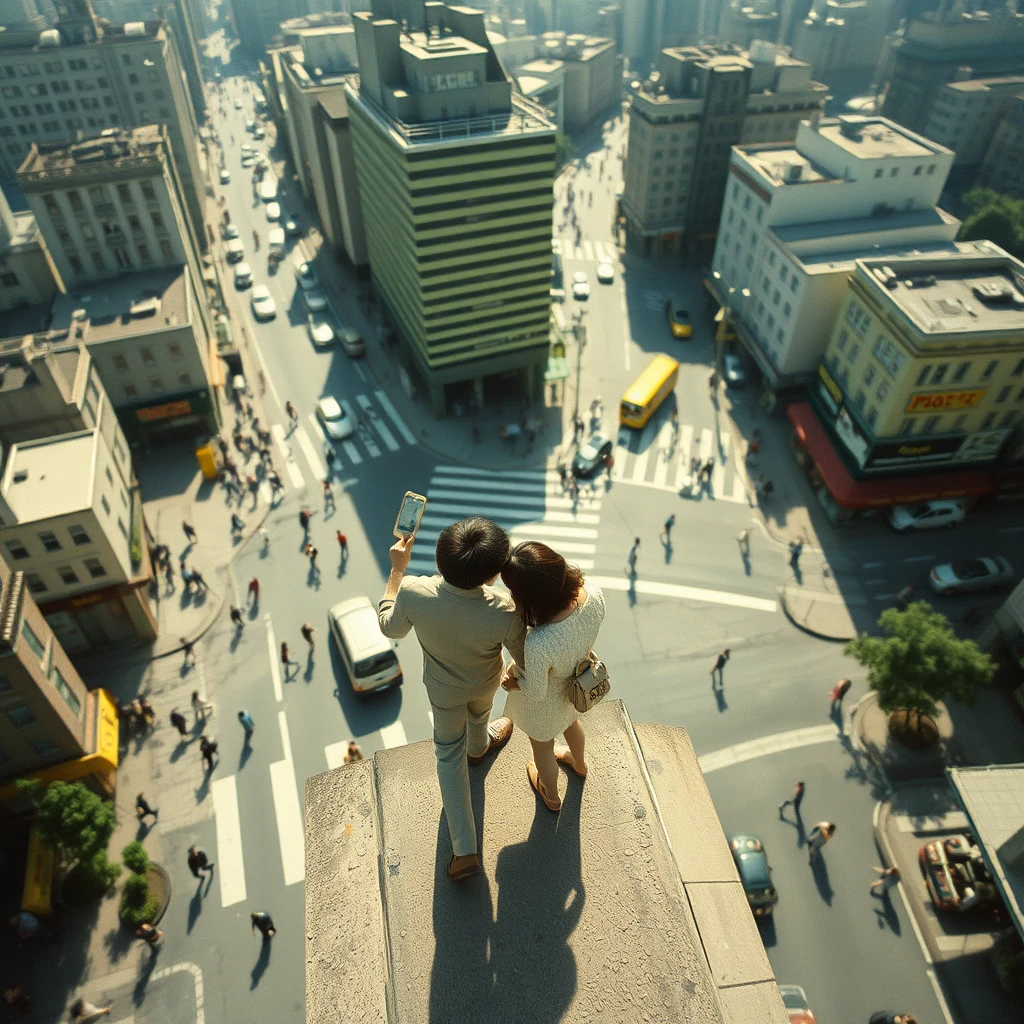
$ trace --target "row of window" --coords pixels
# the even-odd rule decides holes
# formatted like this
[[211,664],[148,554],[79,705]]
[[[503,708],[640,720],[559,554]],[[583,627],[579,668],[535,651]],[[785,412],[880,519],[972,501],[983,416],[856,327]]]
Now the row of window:
[[[81,583],[81,576],[71,564],[57,565],[55,569],[64,585],[69,586]],[[31,593],[36,594],[47,593],[50,588],[40,574],[33,572],[25,572],[26,582]],[[85,570],[91,579],[101,579],[107,575],[105,568],[98,558],[92,557],[83,560]],[[127,532],[122,520],[118,516],[118,524],[126,540]]]
[[[915,165],[912,175],[917,176],[921,175],[924,165]],[[898,176],[900,168],[896,166],[890,169],[890,177],[894,178]],[[884,168],[876,168],[874,175],[875,178],[882,178],[884,175]],[[934,173],[937,165],[935,163],[927,165],[927,174],[930,175]]]
[[[937,386],[944,383],[948,372],[954,363],[928,364],[922,367],[915,382],[915,386]],[[950,378],[950,383],[960,383],[964,381],[973,365],[972,361],[963,361],[957,364]],[[988,382],[995,374],[1000,364],[1000,360],[991,360],[986,363],[979,379],[983,382]],[[1016,363],[1009,376],[1018,378],[1024,375],[1024,358],[1020,358]],[[1007,386],[1002,389],[1001,393],[1012,391],[1012,386]],[[997,398],[997,402],[1006,400]]]
[[[115,262],[119,269],[132,269],[133,263],[126,249],[119,243],[123,236],[111,236],[105,241],[112,249]],[[86,272],[80,253],[69,249],[65,254],[74,273],[80,276]],[[135,243],[140,264],[150,264],[154,261],[146,243]],[[107,264],[101,251],[97,248],[92,250],[90,256],[97,271],[106,272]],[[159,239],[162,260],[169,261],[173,258],[173,250],[170,242],[166,239]]]

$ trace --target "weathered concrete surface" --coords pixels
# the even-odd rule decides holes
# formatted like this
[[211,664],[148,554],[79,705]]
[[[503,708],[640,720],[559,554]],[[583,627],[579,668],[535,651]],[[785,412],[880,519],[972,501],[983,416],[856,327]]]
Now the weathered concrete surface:
[[[556,817],[538,801],[525,778],[529,741],[519,732],[498,755],[470,772],[484,871],[464,883],[452,884],[444,873],[451,850],[441,806],[430,742],[377,752],[370,780],[365,762],[319,776],[307,782],[307,1019],[310,1024],[384,1020],[386,989],[390,1021],[405,1024],[500,1024],[720,1022],[786,1024],[782,1004],[689,740],[682,729],[639,728],[652,759],[654,784],[640,755],[640,744],[621,702],[609,700],[586,716],[588,779],[562,774],[563,808]],[[674,847],[706,847],[676,864],[660,814],[671,820]],[[369,870],[365,844],[376,842],[381,866],[379,877]],[[374,814],[364,813],[369,789],[375,798]]]

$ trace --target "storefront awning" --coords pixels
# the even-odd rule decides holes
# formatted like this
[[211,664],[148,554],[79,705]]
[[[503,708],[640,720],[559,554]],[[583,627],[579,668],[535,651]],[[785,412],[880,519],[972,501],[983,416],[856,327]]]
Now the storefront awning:
[[550,356],[547,362],[544,377],[545,382],[553,382],[566,379],[569,375],[567,361],[564,356]]
[[833,499],[847,509],[867,509],[934,499],[951,499],[988,494],[994,489],[989,473],[974,470],[879,480],[855,480],[849,473],[808,403],[795,403],[787,407],[787,414],[796,431],[799,441],[808,453]]

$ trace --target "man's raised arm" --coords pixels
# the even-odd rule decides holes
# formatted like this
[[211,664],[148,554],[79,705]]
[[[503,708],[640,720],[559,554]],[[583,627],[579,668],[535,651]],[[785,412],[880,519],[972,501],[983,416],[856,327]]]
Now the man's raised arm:
[[378,604],[378,619],[382,633],[390,638],[403,638],[411,631],[412,624],[402,612],[400,599],[400,586],[411,557],[411,552],[414,537],[402,537],[391,547],[389,553],[392,566],[385,592]]

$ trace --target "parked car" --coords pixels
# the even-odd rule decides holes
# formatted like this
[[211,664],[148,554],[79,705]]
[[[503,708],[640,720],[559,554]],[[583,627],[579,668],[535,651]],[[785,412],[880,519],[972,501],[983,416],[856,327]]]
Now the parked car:
[[295,271],[298,283],[303,290],[306,290],[318,287],[318,280],[315,272],[311,265],[307,262],[302,262],[297,265]]
[[242,109],[242,103],[241,99],[236,99],[234,102],[234,107],[237,111]]
[[579,300],[587,299],[590,294],[590,288],[585,271],[576,271],[573,276],[572,292],[575,298]]
[[989,590],[1008,585],[1013,581],[1014,573],[1012,566],[1005,558],[999,556],[957,560],[932,567],[929,577],[931,588],[937,593],[942,595]]
[[302,232],[301,223],[297,214],[293,213],[289,213],[285,225],[285,230],[288,235],[293,236],[301,235]]
[[231,178],[230,171],[225,167],[220,169],[219,178],[221,184],[225,184],[230,183]]
[[231,222],[224,227],[224,236],[225,240],[238,239],[240,234],[238,226],[235,223]]
[[237,263],[244,259],[244,246],[241,240],[237,238],[227,240],[225,247],[225,252],[226,258],[229,263]]
[[308,311],[311,312],[318,312],[326,309],[327,305],[326,295],[318,288],[312,288],[302,291],[302,295]]
[[604,283],[612,283],[614,279],[614,267],[612,262],[609,258],[604,258],[599,261],[596,274],[599,282]]
[[243,289],[252,285],[252,271],[250,265],[246,262],[239,262],[234,268],[234,284],[237,289]]
[[264,139],[266,134],[262,126],[256,125],[253,131],[253,137],[258,140]]
[[970,834],[959,834],[929,842],[919,850],[919,864],[935,909],[943,911],[962,912],[978,906],[999,905],[998,894],[980,849]]
[[281,212],[280,203],[273,201],[266,204],[265,211],[266,217],[269,222],[277,222],[280,218]]
[[817,1024],[817,1020],[809,1005],[805,991],[800,985],[782,985],[778,986],[791,1024]]
[[677,305],[670,300],[666,304],[665,312],[673,336],[680,339],[688,339],[692,337],[692,327],[688,310]]
[[600,468],[604,459],[612,453],[614,442],[600,434],[595,434],[579,449],[573,459],[572,466],[572,474],[578,478],[588,477]]
[[347,356],[353,358],[362,357],[365,353],[365,348],[363,338],[357,329],[350,327],[341,329],[340,336],[341,345]]
[[358,694],[385,690],[402,684],[403,676],[394,643],[381,634],[376,608],[366,596],[347,599],[332,606],[328,611],[328,624],[354,691]]
[[310,339],[315,347],[319,349],[330,347],[335,343],[336,337],[332,324],[326,319],[310,314],[307,320],[307,328]]
[[276,305],[266,285],[258,285],[253,288],[251,299],[253,313],[257,320],[272,319],[276,316]]
[[771,881],[771,871],[764,846],[759,838],[750,834],[738,834],[730,837],[730,848],[749,904],[755,916],[770,916],[778,900],[778,894]]
[[333,396],[326,396],[317,402],[316,415],[328,436],[333,440],[342,440],[351,436],[354,430],[352,421],[338,401]]
[[255,164],[255,156],[251,153],[247,153],[242,156],[241,165],[243,169],[249,169]]
[[723,352],[722,362],[723,366],[723,376],[727,387],[741,388],[745,386],[747,378],[745,368],[741,359],[737,352]]
[[897,505],[890,508],[888,515],[889,523],[895,531],[900,533],[917,530],[954,526],[965,518],[965,511],[963,505],[954,500],[930,500],[911,505]]

